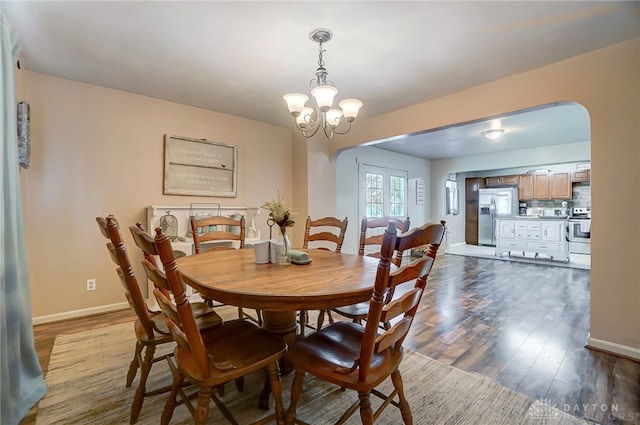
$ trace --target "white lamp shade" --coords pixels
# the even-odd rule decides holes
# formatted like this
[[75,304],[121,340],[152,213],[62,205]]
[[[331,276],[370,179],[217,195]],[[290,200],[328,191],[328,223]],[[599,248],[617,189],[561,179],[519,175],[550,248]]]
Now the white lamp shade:
[[296,117],[296,121],[297,125],[301,128],[306,128],[311,123],[312,119],[312,115],[314,111],[311,107],[304,107],[298,117]]
[[350,122],[354,120],[357,116],[360,109],[364,103],[357,99],[345,99],[338,103],[342,110],[344,117]]
[[338,109],[332,108],[327,111],[325,115],[326,116],[326,120],[328,124],[331,128],[334,128],[338,126],[340,119],[343,115],[342,111]]
[[288,93],[283,96],[283,98],[287,103],[289,111],[294,117],[298,117],[303,109],[306,102],[309,98],[306,95],[298,93]]
[[337,95],[338,91],[335,87],[327,85],[324,85],[315,87],[310,91],[315,100],[318,106],[322,112],[327,112],[332,106],[335,95]]

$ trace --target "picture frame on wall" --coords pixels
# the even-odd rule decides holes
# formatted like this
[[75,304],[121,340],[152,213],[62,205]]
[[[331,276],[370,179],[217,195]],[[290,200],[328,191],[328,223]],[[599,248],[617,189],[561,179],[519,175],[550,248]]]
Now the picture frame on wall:
[[237,168],[238,146],[215,142],[204,139],[196,139],[165,134],[163,194],[222,197],[237,197]]

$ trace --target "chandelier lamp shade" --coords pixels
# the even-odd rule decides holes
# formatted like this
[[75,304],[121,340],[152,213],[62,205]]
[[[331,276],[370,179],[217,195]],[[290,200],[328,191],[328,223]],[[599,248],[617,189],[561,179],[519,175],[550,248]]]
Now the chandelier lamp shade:
[[318,67],[315,74],[315,78],[310,81],[310,92],[314,107],[306,106],[309,96],[299,93],[288,93],[283,96],[290,113],[294,117],[296,126],[302,133],[304,137],[309,138],[314,136],[321,127],[327,138],[331,139],[334,134],[346,134],[351,128],[351,124],[357,116],[360,109],[363,105],[362,101],[355,99],[345,99],[340,101],[337,108],[333,107],[334,98],[338,94],[338,90],[332,81],[327,80],[327,71],[324,66],[323,55],[323,44],[332,39],[332,33],[329,29],[320,28],[312,31],[308,37],[313,41],[319,43],[319,54]]

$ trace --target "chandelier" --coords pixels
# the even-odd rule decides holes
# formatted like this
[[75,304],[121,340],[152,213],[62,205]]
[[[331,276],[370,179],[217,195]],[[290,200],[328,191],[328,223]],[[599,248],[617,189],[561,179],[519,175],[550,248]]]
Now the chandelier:
[[351,125],[363,104],[359,99],[344,99],[338,103],[339,108],[333,108],[333,101],[338,92],[333,82],[327,79],[327,71],[324,66],[323,55],[323,44],[332,39],[332,33],[329,29],[320,28],[312,31],[308,37],[313,41],[319,43],[319,59],[315,78],[310,81],[311,93],[315,109],[304,105],[310,97],[300,93],[287,93],[282,97],[287,103],[289,111],[294,118],[296,126],[302,133],[304,137],[309,138],[315,135],[319,128],[322,128],[327,138],[331,139],[334,134],[345,134],[351,129]]

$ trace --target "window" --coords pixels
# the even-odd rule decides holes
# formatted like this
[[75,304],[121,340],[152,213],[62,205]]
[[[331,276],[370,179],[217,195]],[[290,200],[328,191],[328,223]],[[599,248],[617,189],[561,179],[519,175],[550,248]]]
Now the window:
[[446,214],[451,215],[458,215],[459,211],[458,191],[458,187],[457,174],[450,174],[448,180],[447,178],[445,186],[446,206]]
[[374,217],[387,216],[402,217],[406,216],[407,171],[389,169],[367,165],[361,165],[362,194],[361,198],[365,217]]

